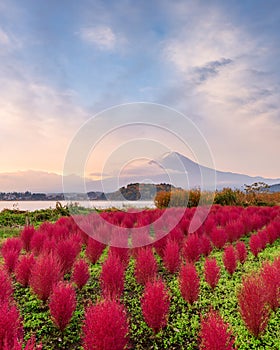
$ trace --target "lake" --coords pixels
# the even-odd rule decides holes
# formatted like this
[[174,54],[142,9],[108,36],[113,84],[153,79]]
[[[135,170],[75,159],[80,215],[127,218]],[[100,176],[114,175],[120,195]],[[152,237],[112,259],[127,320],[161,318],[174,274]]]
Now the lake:
[[[154,201],[77,201],[81,207],[82,206],[88,208],[107,209],[105,208],[115,207],[119,209],[125,209],[130,207],[137,208],[155,208]],[[56,204],[56,201],[0,201],[0,212],[4,209],[15,209],[32,211],[40,209],[55,208]],[[69,201],[59,201],[63,206],[70,203]],[[72,203],[77,203],[74,200]]]

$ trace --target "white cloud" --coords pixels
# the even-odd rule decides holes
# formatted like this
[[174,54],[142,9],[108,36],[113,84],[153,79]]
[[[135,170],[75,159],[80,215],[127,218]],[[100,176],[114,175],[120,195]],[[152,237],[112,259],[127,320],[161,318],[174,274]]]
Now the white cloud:
[[0,100],[0,132],[1,172],[6,171],[22,169],[32,169],[53,171],[61,173],[67,148],[71,139],[81,124],[87,117],[86,112],[75,104],[74,99],[73,92],[59,90],[42,83],[34,83],[34,80],[26,78],[15,78],[0,76],[0,84],[6,88],[1,91]]
[[180,24],[177,29],[180,34],[170,37],[163,42],[162,54],[166,62],[171,63],[176,70],[174,81],[178,78],[174,85],[177,96],[172,98],[178,103],[176,107],[187,113],[199,116],[198,123],[211,146],[218,169],[245,172],[251,175],[275,176],[280,173],[280,168],[276,161],[280,145],[279,134],[280,86],[278,78],[270,69],[272,63],[278,56],[271,43],[249,33],[231,17],[214,7],[208,11],[199,7],[188,8],[186,13],[180,13],[177,8],[175,15]]
[[102,50],[106,50],[110,51],[115,49],[116,45],[120,43],[123,39],[122,38],[117,36],[109,26],[97,26],[95,27],[86,27],[81,29],[80,33],[81,37],[84,41],[97,47]]

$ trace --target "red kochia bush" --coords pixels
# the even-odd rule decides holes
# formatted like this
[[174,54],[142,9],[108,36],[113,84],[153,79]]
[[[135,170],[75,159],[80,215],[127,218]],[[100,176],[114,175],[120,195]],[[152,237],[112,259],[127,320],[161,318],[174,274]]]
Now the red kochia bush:
[[22,256],[15,268],[15,273],[17,281],[25,287],[28,285],[30,276],[31,274],[31,270],[33,267],[35,263],[35,259],[33,254],[32,253],[27,255]]
[[215,258],[207,258],[204,265],[204,274],[206,282],[209,284],[212,289],[214,289],[216,286],[219,280],[220,276],[220,268]]
[[36,340],[34,336],[32,336],[28,341],[24,349],[25,350],[40,350],[44,349],[42,348],[42,344],[41,344],[37,346],[36,345]]
[[185,264],[187,265],[182,266],[179,277],[179,281],[180,289],[183,299],[192,305],[198,298],[199,294],[200,280],[194,265],[190,263]]
[[100,257],[102,253],[105,248],[105,244],[102,243],[92,238],[89,238],[87,242],[86,253],[86,255],[90,262],[94,264],[97,262]]
[[30,248],[34,254],[35,256],[39,255],[43,248],[45,239],[46,239],[46,235],[43,232],[37,231],[36,230],[32,237],[30,243]]
[[3,257],[5,257],[5,253],[12,250],[17,252],[19,255],[22,248],[22,243],[20,239],[18,238],[12,237],[14,238],[8,238],[3,244],[1,250]]
[[78,252],[77,247],[77,243],[70,239],[66,239],[68,240],[62,240],[58,242],[56,250],[61,263],[63,274],[70,272],[75,261]]
[[43,255],[38,258],[34,266],[31,271],[31,275],[29,283],[34,292],[35,292],[40,300],[46,301],[51,293],[53,288],[62,277],[61,266],[58,258],[55,255],[49,254],[47,255]]
[[20,236],[23,244],[23,248],[27,251],[31,250],[30,249],[30,243],[33,236],[35,232],[35,228],[32,226],[25,226],[23,230],[21,231]]
[[277,257],[277,259],[276,257],[273,263],[273,266],[276,267],[280,272],[280,256]]
[[90,277],[89,269],[88,265],[85,260],[81,259],[79,260],[78,260],[74,263],[72,275],[72,280],[77,286],[80,289],[86,284]]
[[236,243],[236,250],[238,259],[242,265],[243,263],[244,265],[245,260],[246,262],[247,256],[247,251],[245,243],[241,241],[240,241]]
[[201,253],[200,239],[197,234],[190,234],[188,235],[183,247],[183,254],[186,261],[191,262],[195,262],[200,259],[199,258]]
[[163,258],[163,256],[167,241],[167,237],[165,233],[165,232],[158,231],[160,232],[156,232],[156,240],[153,244],[153,246],[155,249],[157,254],[162,258]]
[[50,298],[49,306],[51,315],[54,322],[57,327],[62,331],[66,328],[75,310],[76,306],[76,296],[75,291],[71,285],[61,282],[54,287],[53,292]]
[[170,298],[167,290],[166,289],[165,285],[162,280],[155,280],[152,282],[148,282],[145,288],[143,296],[141,300],[141,305],[142,311],[145,321],[150,328],[155,332],[153,333],[158,333],[162,328],[166,326],[168,317],[170,302]]
[[237,264],[235,251],[233,246],[231,245],[224,249],[223,258],[223,262],[226,269],[230,275],[232,275],[236,269]]
[[[9,339],[9,341],[4,340],[4,347],[0,349],[2,350],[22,350],[23,348],[23,341],[17,339],[19,338],[15,334],[13,339]],[[34,336],[32,336],[27,342],[25,348],[24,346],[24,350],[42,350],[42,344],[36,346],[36,341]]]
[[135,269],[135,276],[138,283],[143,284],[147,283],[147,282],[152,280],[156,277],[157,269],[158,269],[156,260],[153,253],[152,249],[148,247],[144,248],[139,249],[136,260]]
[[0,268],[0,305],[4,303],[6,303],[10,301],[13,293],[13,290],[10,278],[7,273],[3,268]]
[[18,238],[8,238],[3,244],[1,249],[2,255],[4,259],[6,269],[10,272],[13,272],[17,261],[21,250],[22,248],[22,243],[20,239]]
[[104,263],[102,267],[101,275],[100,276],[100,280],[102,292],[103,297],[114,298],[118,298],[122,295],[124,288],[124,268],[120,260],[117,256],[110,254],[107,259]]
[[7,303],[2,303],[0,306],[0,349],[13,349],[15,341],[21,342],[23,339],[23,329],[19,313],[15,305],[10,305]]
[[211,252],[212,251],[212,247],[210,239],[204,234],[200,237],[201,252],[204,256],[208,256]]
[[249,244],[251,252],[256,258],[257,256],[262,249],[262,243],[260,238],[258,234],[255,234],[250,237],[250,238]]
[[278,270],[274,264],[271,264],[267,262],[265,262],[262,267],[260,274],[261,278],[263,279],[264,285],[266,292],[266,298],[268,303],[272,310],[276,311],[277,309],[280,305],[280,270]]
[[199,350],[233,350],[234,340],[232,333],[229,329],[229,324],[225,323],[220,315],[217,311],[210,310],[206,316],[206,317],[202,318],[201,323],[201,328],[199,336],[200,338],[200,343]]
[[251,333],[257,338],[265,329],[267,325],[269,318],[269,311],[267,305],[266,292],[266,288],[261,277],[255,274],[245,277],[240,290],[238,293],[238,301],[240,313],[243,320],[246,326]]
[[180,263],[180,250],[179,246],[177,242],[171,239],[168,239],[164,250],[163,261],[165,267],[170,273],[174,273],[178,270]]
[[262,230],[258,232],[258,235],[260,239],[261,246],[261,250],[265,249],[266,246],[269,242],[269,238],[268,234],[266,230]]
[[9,250],[11,251],[7,251],[4,256],[5,267],[9,273],[13,272],[15,268],[19,255],[19,253],[14,250]]
[[126,269],[129,262],[130,257],[129,253],[129,249],[128,248],[116,247],[111,246],[109,250],[109,254],[115,255],[119,258],[125,269]]
[[216,248],[221,249],[222,249],[227,241],[227,235],[225,230],[223,229],[214,227],[211,232],[210,235],[210,239],[211,237],[212,242]]
[[125,307],[114,300],[105,300],[90,306],[85,313],[85,319],[83,323],[83,348],[86,350],[96,350],[94,349],[103,350],[122,350],[126,348],[128,343],[128,324]]

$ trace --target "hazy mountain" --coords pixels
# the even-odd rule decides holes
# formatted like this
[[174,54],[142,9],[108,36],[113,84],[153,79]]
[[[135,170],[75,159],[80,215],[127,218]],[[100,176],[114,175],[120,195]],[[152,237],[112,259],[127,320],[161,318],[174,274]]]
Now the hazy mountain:
[[[215,173],[213,169],[203,166],[176,152],[171,152],[163,155],[158,159],[141,163],[141,165],[126,169],[120,178],[113,177],[108,177],[102,181],[98,180],[94,181],[90,179],[83,180],[80,176],[71,175],[64,178],[64,181],[67,185],[66,192],[80,192],[99,191],[107,193],[116,191],[121,187],[131,183],[152,183],[156,184],[163,183],[170,183],[177,187],[187,188],[200,187],[204,189],[214,190],[213,181]],[[15,191],[24,192],[27,190],[33,192],[58,193],[63,193],[62,176],[57,174],[40,171],[22,171],[11,173],[4,173],[0,174],[0,192],[10,192]],[[216,184],[218,189],[225,187],[240,188],[245,184],[250,184],[261,181],[271,185],[280,183],[280,178],[274,179],[259,177],[253,177],[243,174],[228,172],[216,171]]]
[[[186,187],[186,175],[181,173],[177,174],[175,173],[178,168],[178,164],[182,164],[186,172],[189,183],[189,188],[198,186],[201,181],[202,176],[203,178],[204,188],[212,189],[212,181],[214,177],[214,170],[210,168],[203,166],[176,152],[164,154],[162,158],[158,160],[162,165],[164,169],[169,169],[174,172],[174,177],[177,181],[176,186]],[[225,187],[237,188],[241,188],[245,184],[251,184],[257,182],[264,182],[270,185],[280,182],[280,178],[276,179],[266,178],[259,176],[254,177],[243,174],[236,173],[230,172],[225,172],[217,170],[216,173],[216,185],[218,189]]]
[[54,173],[50,173],[42,171],[37,171],[30,170],[26,171],[22,171],[7,173],[0,173],[0,192],[11,192],[15,191],[22,192],[28,191],[35,192],[58,192],[62,193],[62,179],[60,175]]
[[275,184],[270,186],[269,189],[270,192],[280,192],[280,182],[279,184]]

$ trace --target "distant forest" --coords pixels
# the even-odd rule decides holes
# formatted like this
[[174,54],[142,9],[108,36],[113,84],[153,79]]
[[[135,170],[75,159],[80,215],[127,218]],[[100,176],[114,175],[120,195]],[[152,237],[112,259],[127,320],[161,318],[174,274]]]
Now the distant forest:
[[169,184],[163,183],[154,185],[154,184],[133,183],[126,186],[127,187],[122,187],[118,190],[114,192],[108,193],[91,191],[86,193],[69,193],[65,194],[61,193],[54,193],[50,194],[44,193],[33,193],[29,191],[23,192],[0,192],[0,201],[50,201],[73,200],[131,200],[153,200],[156,194],[161,191],[168,192],[175,188],[174,186]]

